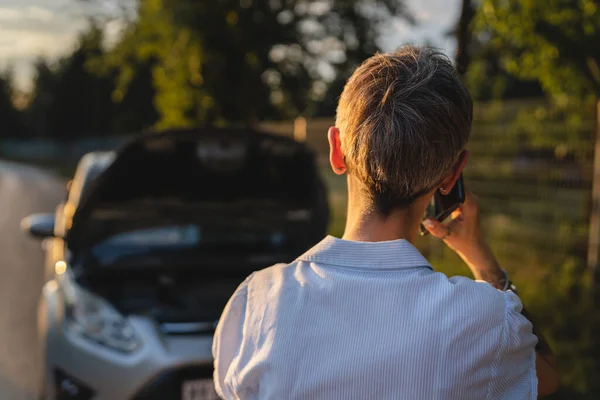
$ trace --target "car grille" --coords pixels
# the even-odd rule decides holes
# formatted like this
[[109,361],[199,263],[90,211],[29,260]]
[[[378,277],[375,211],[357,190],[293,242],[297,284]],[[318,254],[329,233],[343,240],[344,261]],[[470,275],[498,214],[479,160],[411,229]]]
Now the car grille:
[[182,393],[182,389],[185,382],[201,379],[213,379],[213,365],[210,364],[202,366],[190,366],[164,371],[158,375],[144,386],[132,400],[162,400],[169,399],[178,400],[183,398]]

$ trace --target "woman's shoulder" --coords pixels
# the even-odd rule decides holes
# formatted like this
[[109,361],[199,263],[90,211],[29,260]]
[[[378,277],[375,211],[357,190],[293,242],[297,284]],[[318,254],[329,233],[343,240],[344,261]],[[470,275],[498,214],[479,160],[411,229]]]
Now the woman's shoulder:
[[475,315],[486,315],[500,319],[504,319],[507,303],[506,297],[507,293],[497,289],[487,282],[474,280],[467,277],[459,276],[448,277],[444,274],[440,273],[436,273],[434,278],[437,282],[436,292],[441,295],[439,300],[450,306],[465,309],[474,309],[481,310]]

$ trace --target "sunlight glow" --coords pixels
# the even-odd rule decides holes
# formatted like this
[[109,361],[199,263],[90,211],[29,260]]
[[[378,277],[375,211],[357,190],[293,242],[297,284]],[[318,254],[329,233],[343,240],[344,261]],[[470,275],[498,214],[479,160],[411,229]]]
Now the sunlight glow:
[[55,265],[55,273],[58,275],[62,275],[66,272],[67,264],[63,261],[57,261]]

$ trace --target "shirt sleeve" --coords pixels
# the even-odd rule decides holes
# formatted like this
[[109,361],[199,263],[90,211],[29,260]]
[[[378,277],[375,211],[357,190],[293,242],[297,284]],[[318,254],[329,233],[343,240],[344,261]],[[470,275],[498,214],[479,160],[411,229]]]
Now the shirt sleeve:
[[512,291],[503,292],[506,306],[502,337],[495,360],[492,366],[492,381],[490,388],[489,399],[537,399],[537,381],[535,363],[535,347],[537,339],[533,332],[533,324],[521,314],[523,306],[518,296]]
[[214,379],[215,389],[218,395],[224,399],[236,399],[231,379],[230,368],[240,349],[243,338],[243,327],[245,318],[247,301],[248,284],[252,276],[251,274],[236,290],[226,305],[216,328],[213,340],[212,350],[214,361]]

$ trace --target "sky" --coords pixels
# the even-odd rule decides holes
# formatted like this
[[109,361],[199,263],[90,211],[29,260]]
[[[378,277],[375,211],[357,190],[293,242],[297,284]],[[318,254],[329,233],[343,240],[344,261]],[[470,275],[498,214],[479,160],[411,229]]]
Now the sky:
[[[69,52],[74,47],[78,34],[86,25],[83,11],[76,0],[0,0],[0,71],[9,66],[13,69],[17,87],[24,91],[30,90],[33,71],[33,62],[40,56],[53,60]],[[460,0],[406,0],[408,7],[419,22],[413,27],[400,20],[396,20],[382,30],[380,45],[386,51],[391,50],[405,43],[428,43],[440,48],[449,55],[453,54],[455,48],[454,41],[444,35],[457,22],[460,6]]]

